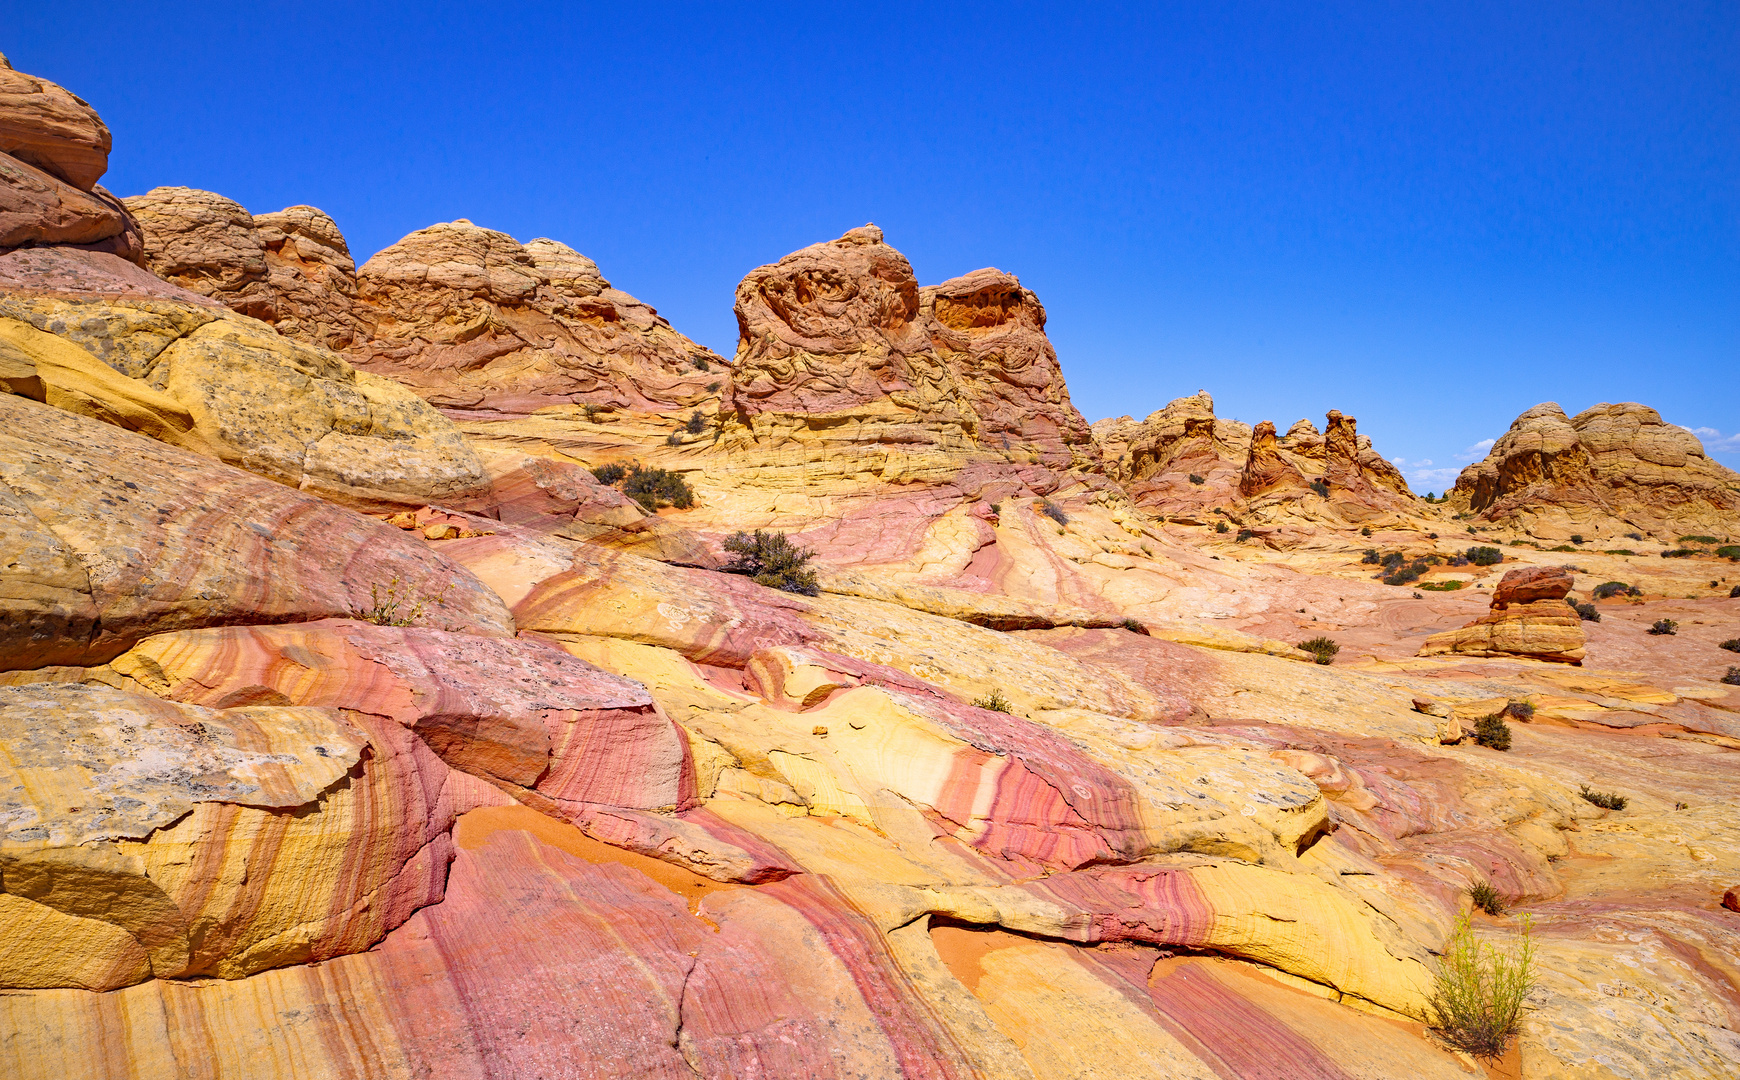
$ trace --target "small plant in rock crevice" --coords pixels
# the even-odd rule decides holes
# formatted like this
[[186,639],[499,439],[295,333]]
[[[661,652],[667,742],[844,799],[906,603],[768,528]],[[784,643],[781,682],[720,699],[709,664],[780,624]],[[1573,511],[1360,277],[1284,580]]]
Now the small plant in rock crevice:
[[1579,602],[1572,600],[1567,601],[1576,612],[1582,621],[1599,622],[1601,618],[1599,610],[1593,603]]
[[1226,521],[1222,520],[1216,523],[1216,528],[1215,530],[1217,534],[1224,534],[1230,531],[1229,527]]
[[1740,685],[1740,667],[1730,666],[1725,674],[1719,681],[1724,684],[1731,685]]
[[1720,643],[1718,647],[1724,650],[1732,652],[1740,653],[1740,638],[1731,638]]
[[1329,498],[1330,490],[1328,484],[1322,478],[1312,480],[1309,486],[1312,491],[1321,497],[1325,498]]
[[608,486],[614,486],[619,483],[627,476],[629,471],[628,467],[620,463],[611,462],[590,470],[599,482]]
[[1616,793],[1605,793],[1592,790],[1585,784],[1580,786],[1579,795],[1586,801],[1601,808],[1616,811],[1625,809],[1628,803],[1627,798]]
[[1000,689],[993,688],[990,692],[972,701],[973,706],[991,711],[1009,714],[1013,714],[1013,704],[1001,693]]
[[413,600],[408,586],[404,585],[396,575],[383,589],[378,583],[371,584],[371,606],[366,609],[352,610],[352,618],[381,626],[404,627],[417,625],[431,603],[440,607],[451,585],[445,585],[434,598],[420,597]]
[[1655,621],[1648,630],[1647,633],[1658,636],[1671,636],[1676,634],[1678,623],[1674,620],[1667,618],[1663,618]]
[[1619,596],[1641,596],[1641,591],[1636,587],[1626,583],[1615,581],[1609,581],[1596,586],[1591,594],[1594,599],[1601,600]]
[[1474,906],[1492,917],[1501,917],[1505,914],[1506,906],[1503,897],[1493,885],[1486,881],[1478,881],[1469,885],[1466,890]]
[[1205,484],[1205,478],[1198,474],[1190,473],[1187,480],[1193,485],[1199,486]]
[[1069,522],[1069,518],[1062,509],[1049,499],[1041,501],[1040,512],[1051,519],[1059,526],[1066,526]]
[[815,553],[793,543],[785,533],[757,531],[752,534],[739,531],[724,540],[723,547],[734,556],[723,568],[725,572],[745,575],[763,586],[800,595],[815,596],[820,592],[816,571],[805,566]]
[[1298,648],[1313,655],[1317,664],[1322,665],[1330,665],[1340,650],[1340,644],[1326,636],[1318,636],[1299,643]]
[[1133,618],[1125,618],[1120,622],[1120,627],[1131,632],[1141,634],[1145,633],[1145,629],[1139,621]]
[[1460,917],[1439,961],[1434,988],[1428,1003],[1432,1031],[1448,1045],[1478,1058],[1492,1060],[1502,1057],[1517,1031],[1525,1002],[1536,983],[1531,919],[1523,917],[1519,940],[1514,950],[1502,951],[1475,938],[1469,916]]
[[697,435],[705,432],[707,425],[703,413],[698,410],[692,412],[691,416],[682,429],[688,434]]

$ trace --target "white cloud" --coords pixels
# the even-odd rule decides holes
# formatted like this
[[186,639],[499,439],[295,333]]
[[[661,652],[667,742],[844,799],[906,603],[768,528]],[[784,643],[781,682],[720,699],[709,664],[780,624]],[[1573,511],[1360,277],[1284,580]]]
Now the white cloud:
[[1717,429],[1706,427],[1689,429],[1691,433],[1699,437],[1703,444],[1706,452],[1721,453],[1729,453],[1740,452],[1740,433],[1725,436]]
[[1483,459],[1494,444],[1496,440],[1488,437],[1473,444],[1456,456],[1457,460],[1466,461],[1473,461]]
[[[1404,469],[1404,473],[1412,488],[1432,490],[1444,489],[1453,485],[1461,470],[1457,468],[1414,468]],[[1429,461],[1417,464],[1429,465]]]

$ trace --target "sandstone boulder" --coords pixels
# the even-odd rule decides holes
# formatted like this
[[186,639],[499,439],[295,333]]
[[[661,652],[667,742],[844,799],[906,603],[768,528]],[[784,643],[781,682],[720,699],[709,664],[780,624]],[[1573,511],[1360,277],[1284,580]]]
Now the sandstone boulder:
[[252,216],[244,207],[218,194],[184,187],[159,187],[144,195],[122,200],[140,226],[145,248],[145,266],[160,277],[194,293],[211,298],[240,313],[269,322],[276,320],[276,309],[267,280],[265,249]]
[[112,252],[134,261],[142,256],[139,230],[121,202],[95,183],[106,171],[111,134],[89,105],[51,82],[17,72],[0,60],[0,250],[41,245],[68,245]]
[[1516,656],[1581,665],[1585,652],[1586,636],[1580,616],[1563,600],[1574,585],[1572,575],[1561,567],[1527,567],[1507,572],[1493,592],[1490,613],[1462,628],[1429,636],[1419,652],[1421,656],[1460,654],[1480,656]]
[[1686,429],[1665,423],[1656,411],[1638,403],[1598,404],[1570,419],[1556,403],[1543,403],[1521,414],[1483,460],[1463,470],[1449,496],[1452,508],[1477,514],[1481,520],[1508,522],[1545,538],[1563,539],[1574,533],[1617,538],[1629,531],[1650,532],[1668,541],[1685,532],[1723,531],[1740,511],[1740,475],[1707,457],[1698,438]]
[[505,234],[461,220],[421,229],[375,255],[358,272],[354,313],[360,328],[348,355],[363,369],[400,381],[452,416],[489,421],[515,417],[558,406],[593,406],[652,412],[699,408],[717,399],[717,386],[729,377],[722,359],[677,332],[651,307],[610,285],[591,261],[565,245],[544,238],[523,244]]
[[1283,458],[1280,454],[1275,425],[1270,421],[1262,421],[1253,430],[1249,451],[1239,483],[1239,494],[1247,499],[1275,493],[1302,492],[1307,488],[1307,483],[1298,467]]
[[88,103],[51,82],[16,71],[0,59],[0,152],[36,167],[79,190],[89,192],[107,168],[112,135]]

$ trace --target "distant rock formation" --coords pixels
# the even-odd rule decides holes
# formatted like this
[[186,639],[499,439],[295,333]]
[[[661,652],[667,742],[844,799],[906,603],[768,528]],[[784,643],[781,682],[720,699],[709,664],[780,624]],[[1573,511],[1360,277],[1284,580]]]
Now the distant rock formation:
[[[1215,417],[1213,397],[1203,389],[1193,396],[1176,399],[1138,423],[1127,417],[1099,421],[1093,428],[1105,459],[1108,475],[1121,482],[1138,504],[1161,513],[1192,512],[1236,498],[1242,464],[1248,454],[1252,431],[1245,423]],[[1193,475],[1201,478],[1201,484],[1189,479]]]
[[1485,520],[1510,524],[1544,538],[1565,539],[1573,533],[1612,538],[1634,530],[1670,539],[1684,532],[1726,529],[1740,510],[1740,474],[1708,458],[1700,440],[1686,429],[1665,423],[1657,411],[1637,403],[1598,404],[1569,419],[1558,404],[1548,402],[1523,412],[1482,461],[1464,469],[1449,495],[1450,507]]
[[1245,498],[1284,493],[1304,493],[1308,485],[1301,470],[1281,455],[1273,422],[1264,420],[1253,429],[1248,456],[1240,478],[1239,493]]
[[15,71],[0,56],[0,251],[43,245],[66,245],[113,253],[136,263],[142,254],[138,228],[120,201],[95,182],[105,173],[112,141],[108,128],[86,103],[52,82]]
[[1521,657],[1581,665],[1585,654],[1586,637],[1579,614],[1564,601],[1575,582],[1571,573],[1562,567],[1526,567],[1507,572],[1493,593],[1489,613],[1464,627],[1429,636],[1418,653],[1422,656],[1457,654],[1490,657]]

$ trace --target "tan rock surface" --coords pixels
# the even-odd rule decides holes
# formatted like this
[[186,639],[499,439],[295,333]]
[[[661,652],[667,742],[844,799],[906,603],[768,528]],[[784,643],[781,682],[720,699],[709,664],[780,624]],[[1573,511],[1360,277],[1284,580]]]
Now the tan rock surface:
[[12,69],[10,65],[0,61],[0,152],[29,164],[82,191],[90,192],[107,167],[112,135],[90,105],[54,83]]
[[1665,423],[1654,409],[1635,403],[1599,404],[1569,419],[1556,403],[1545,403],[1522,413],[1482,461],[1464,469],[1450,495],[1451,508],[1476,514],[1479,520],[1502,522],[1544,538],[1563,540],[1575,533],[1616,540],[1628,532],[1644,532],[1669,542],[1682,533],[1728,530],[1740,509],[1740,475],[1707,457],[1700,441],[1690,431]]
[[1585,656],[1586,637],[1580,616],[1564,601],[1573,586],[1573,576],[1562,567],[1532,567],[1508,571],[1493,592],[1490,613],[1462,628],[1429,637],[1419,651],[1421,656],[1460,654],[1479,656],[1518,656],[1580,664]]

